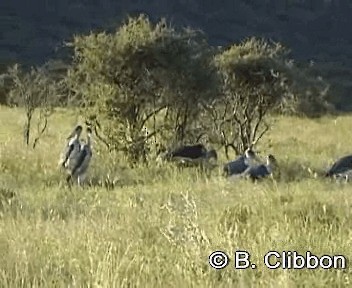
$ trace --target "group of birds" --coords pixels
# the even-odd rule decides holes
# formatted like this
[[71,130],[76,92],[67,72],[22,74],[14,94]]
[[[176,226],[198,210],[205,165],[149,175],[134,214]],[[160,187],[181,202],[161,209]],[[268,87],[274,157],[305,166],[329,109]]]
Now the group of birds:
[[[249,178],[252,180],[258,180],[271,175],[277,165],[277,162],[274,156],[270,154],[266,158],[266,164],[261,163],[260,159],[252,149],[248,148],[243,155],[241,155],[236,159],[223,165],[223,172],[226,177],[244,177]],[[184,145],[168,152],[162,158],[169,161],[171,160],[178,161],[182,163],[201,163],[205,161],[207,162],[212,159],[217,160],[217,154],[214,149],[207,151],[203,144],[197,144],[193,145]]]
[[66,183],[71,184],[74,180],[78,185],[82,185],[85,179],[87,170],[90,164],[92,156],[92,149],[91,145],[92,129],[88,124],[86,129],[87,137],[86,143],[82,138],[81,140],[80,137],[83,131],[83,126],[79,125],[74,128],[71,134],[67,137],[67,141],[63,152],[60,158],[59,165],[61,167],[67,171]]
[[[87,170],[90,164],[92,156],[92,149],[91,145],[92,129],[86,122],[87,141],[80,139],[83,130],[83,126],[79,125],[75,127],[72,133],[68,136],[64,151],[59,162],[60,167],[67,171],[66,181],[69,185],[73,181],[82,186],[85,179]],[[234,160],[227,163],[223,166],[223,174],[227,177],[242,177],[249,178],[254,181],[270,176],[278,166],[276,158],[272,154],[266,155],[266,163],[261,163],[260,159],[252,149],[248,148],[243,155],[241,155]],[[203,144],[196,144],[192,145],[182,145],[177,148],[167,152],[161,158],[166,161],[172,161],[176,160],[182,163],[200,163],[209,162],[212,158],[216,163],[218,156],[214,149],[208,151]],[[352,174],[352,155],[339,158],[325,174],[326,177],[340,177],[345,178],[347,182]]]
[[[254,181],[271,176],[278,166],[278,163],[275,157],[271,154],[266,156],[266,163],[261,163],[260,159],[252,149],[248,148],[243,155],[241,155],[234,160],[227,163],[223,166],[223,173],[226,177],[235,178],[245,177]],[[165,154],[164,159],[167,160],[177,160],[183,162],[194,162],[198,163],[202,161],[207,161],[212,158],[217,159],[217,155],[215,150],[207,151],[202,144],[196,144],[194,145],[185,145]],[[341,178],[346,180],[347,183],[352,176],[352,155],[347,155],[337,160],[325,174],[325,177]]]
[[254,181],[270,176],[273,173],[277,166],[277,161],[275,157],[271,154],[266,156],[266,164],[262,163],[259,158],[256,154],[252,149],[248,148],[243,155],[241,155],[233,161],[229,162],[224,165],[223,170],[224,174],[229,177],[244,177],[249,178]]

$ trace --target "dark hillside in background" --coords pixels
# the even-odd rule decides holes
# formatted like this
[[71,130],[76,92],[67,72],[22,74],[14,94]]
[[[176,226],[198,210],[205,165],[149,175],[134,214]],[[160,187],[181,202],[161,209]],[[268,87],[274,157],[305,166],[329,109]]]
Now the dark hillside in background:
[[285,43],[292,51],[292,55],[298,60],[312,61],[313,65],[332,85],[333,101],[339,110],[352,110],[352,99],[349,94],[352,88],[352,0],[346,0],[235,0],[212,1],[208,0],[175,0],[171,1],[153,0],[148,1],[118,0],[34,0],[30,1],[20,0],[0,0],[0,63],[3,68],[9,63],[18,62],[28,65],[41,64],[52,58],[67,57],[65,50],[60,48],[64,40],[70,40],[73,34],[86,33],[92,30],[114,29],[128,15],[136,15],[144,13],[156,20],[163,16],[175,25],[202,29],[208,35],[210,44],[225,46],[251,36],[261,36]]

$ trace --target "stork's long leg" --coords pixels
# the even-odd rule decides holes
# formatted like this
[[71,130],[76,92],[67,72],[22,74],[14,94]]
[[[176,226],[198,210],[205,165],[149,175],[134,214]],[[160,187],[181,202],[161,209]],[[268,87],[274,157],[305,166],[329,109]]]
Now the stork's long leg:
[[81,186],[83,185],[86,178],[86,174],[85,173],[83,174],[78,175],[77,180],[78,185]]

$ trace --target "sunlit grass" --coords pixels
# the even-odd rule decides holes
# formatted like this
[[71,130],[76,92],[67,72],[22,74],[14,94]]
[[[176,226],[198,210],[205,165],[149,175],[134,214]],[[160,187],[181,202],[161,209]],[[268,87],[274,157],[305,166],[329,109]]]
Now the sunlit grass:
[[[169,166],[130,169],[117,157],[108,157],[102,150],[93,157],[90,177],[100,179],[103,183],[108,178],[115,181],[115,187],[100,185],[83,189],[77,188],[69,189],[63,185],[63,174],[56,168],[63,140],[79,120],[73,113],[59,112],[53,115],[48,129],[35,150],[24,147],[22,136],[23,115],[20,111],[0,107],[0,287],[229,287],[347,287],[351,285],[351,270],[270,270],[263,265],[263,256],[270,250],[295,250],[302,253],[308,250],[315,254],[341,254],[351,257],[352,228],[352,185],[338,184],[314,176],[310,171],[321,172],[339,156],[352,152],[349,143],[349,133],[352,116],[328,117],[316,120],[300,119],[293,117],[278,118],[274,129],[267,134],[258,148],[262,157],[271,152],[278,159],[282,171],[277,181],[268,180],[255,184],[244,181],[231,182],[221,177],[217,170],[210,177],[189,169],[181,171]],[[223,271],[213,270],[208,263],[208,255],[215,250],[223,250],[232,256],[235,250],[248,250],[257,269],[234,271],[232,262]]]

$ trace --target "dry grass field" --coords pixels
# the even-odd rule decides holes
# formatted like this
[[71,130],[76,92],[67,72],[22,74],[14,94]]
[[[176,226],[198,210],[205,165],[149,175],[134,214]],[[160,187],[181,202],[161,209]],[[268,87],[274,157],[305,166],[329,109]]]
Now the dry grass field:
[[[22,137],[23,111],[0,107],[0,287],[293,287],[352,287],[352,269],[281,269],[271,270],[264,265],[263,258],[268,251],[297,251],[304,254],[308,250],[317,255],[323,254],[352,256],[352,186],[348,183],[335,183],[318,176],[337,158],[352,151],[350,142],[352,116],[327,117],[313,120],[290,117],[277,118],[276,123],[257,148],[262,158],[271,152],[278,159],[281,176],[253,184],[246,180],[230,181],[223,178],[217,168],[208,176],[194,169],[179,170],[169,165],[129,168],[117,157],[105,155],[103,151],[94,153],[90,169],[90,178],[115,181],[115,187],[107,189],[104,185],[69,189],[64,185],[64,176],[57,168],[58,158],[66,135],[79,120],[70,112],[58,111],[50,120],[48,129],[35,150],[24,146]],[[251,261],[257,264],[257,269],[234,270],[233,254],[237,249],[251,252]],[[222,270],[215,270],[208,264],[208,256],[215,250],[222,250],[230,255],[230,264]],[[226,160],[220,157],[220,165]],[[94,148],[100,148],[96,142]]]

